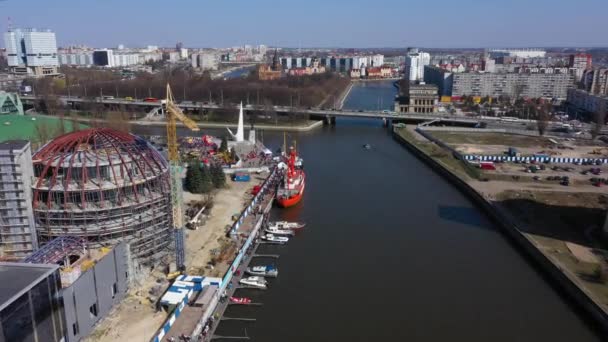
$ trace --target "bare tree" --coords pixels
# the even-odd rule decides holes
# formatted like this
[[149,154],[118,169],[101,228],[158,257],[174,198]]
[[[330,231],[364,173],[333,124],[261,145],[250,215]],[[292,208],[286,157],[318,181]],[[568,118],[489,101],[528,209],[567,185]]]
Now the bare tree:
[[538,112],[538,116],[536,121],[537,123],[537,128],[540,135],[543,136],[545,133],[547,129],[550,117],[549,113],[545,107],[541,107],[541,108]]
[[274,108],[274,107],[270,99],[265,98],[264,101],[264,110],[265,116],[269,117],[274,121],[275,125],[278,124],[278,115]]
[[131,128],[128,115],[127,113],[119,112],[110,112],[106,114],[106,119],[103,125],[106,127],[125,132],[130,132]]
[[606,103],[605,101],[601,101],[598,108],[594,114],[593,126],[591,130],[592,139],[595,139],[600,133],[602,129],[605,124],[606,118]]
[[39,122],[37,122],[35,126],[36,136],[36,137],[38,141],[41,145],[46,143],[47,142],[52,138],[47,125],[43,123]]

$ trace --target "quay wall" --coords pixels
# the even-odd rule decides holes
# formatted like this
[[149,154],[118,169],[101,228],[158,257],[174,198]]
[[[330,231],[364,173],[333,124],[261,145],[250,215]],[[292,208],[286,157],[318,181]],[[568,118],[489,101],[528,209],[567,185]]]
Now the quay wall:
[[480,208],[510,239],[537,266],[558,290],[566,295],[583,311],[593,320],[603,333],[608,333],[608,314],[594,299],[593,295],[580,286],[575,274],[560,266],[558,261],[543,253],[535,243],[521,232],[508,216],[493,205],[478,192],[462,179],[451,172],[438,162],[416,146],[408,141],[393,130],[392,135],[394,139],[409,150],[416,156],[454,185]]

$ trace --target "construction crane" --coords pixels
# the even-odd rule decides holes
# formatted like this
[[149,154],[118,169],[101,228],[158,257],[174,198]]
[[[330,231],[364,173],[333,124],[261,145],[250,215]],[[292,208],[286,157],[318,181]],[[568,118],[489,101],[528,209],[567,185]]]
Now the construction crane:
[[176,265],[179,270],[185,269],[185,251],[183,226],[184,228],[183,218],[184,214],[183,209],[183,203],[181,169],[180,158],[178,148],[176,126],[177,120],[181,121],[184,125],[194,131],[199,131],[199,128],[195,122],[187,117],[175,103],[171,89],[169,84],[167,84],[166,93],[166,98],[162,103],[162,108],[165,114],[166,119],[167,135],[168,155],[170,171],[171,193],[173,225],[174,230],[176,253]]

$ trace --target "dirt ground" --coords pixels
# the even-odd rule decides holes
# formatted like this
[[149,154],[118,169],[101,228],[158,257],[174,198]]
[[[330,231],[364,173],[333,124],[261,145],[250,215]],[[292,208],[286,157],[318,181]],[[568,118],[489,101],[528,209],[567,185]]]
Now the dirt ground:
[[[212,258],[211,251],[219,249],[223,241],[229,240],[225,236],[225,228],[233,222],[230,216],[241,212],[251,197],[250,192],[253,186],[262,183],[266,174],[252,176],[251,182],[234,182],[227,179],[227,187],[216,192],[213,197],[213,207],[207,220],[198,230],[186,230],[186,262],[188,274],[193,275],[222,276],[227,269],[227,264],[219,264],[213,270],[204,268]],[[144,279],[141,286],[130,290],[129,294],[101,323],[97,325],[93,332],[85,341],[91,342],[138,341],[149,342],[167,318],[167,313],[156,311],[154,305],[148,298],[149,291],[153,288],[158,288],[159,284],[167,286],[166,275],[157,270]],[[202,200],[202,196],[184,192],[184,199],[185,203]]]

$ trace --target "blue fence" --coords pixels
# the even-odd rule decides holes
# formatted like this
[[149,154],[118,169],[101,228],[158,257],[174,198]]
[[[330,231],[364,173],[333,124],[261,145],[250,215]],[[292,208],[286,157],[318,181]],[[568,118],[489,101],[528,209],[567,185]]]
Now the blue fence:
[[608,163],[608,158],[577,158],[555,157],[542,157],[528,156],[524,157],[506,156],[469,155],[465,155],[464,158],[469,161],[490,161],[513,162],[544,162],[553,163],[576,164],[580,163],[581,164],[589,163],[596,164],[604,164]]

